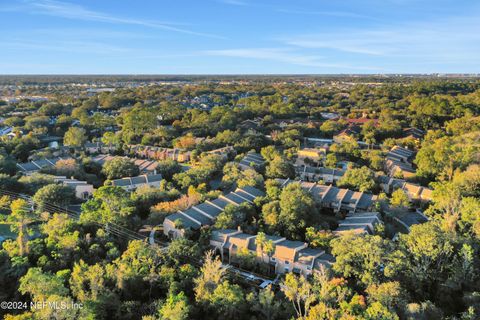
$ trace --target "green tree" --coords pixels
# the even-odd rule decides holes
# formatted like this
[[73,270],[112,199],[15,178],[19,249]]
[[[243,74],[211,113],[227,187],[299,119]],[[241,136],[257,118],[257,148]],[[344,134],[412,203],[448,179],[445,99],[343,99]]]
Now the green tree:
[[48,208],[52,205],[64,208],[75,200],[75,193],[73,189],[67,186],[56,184],[50,184],[39,189],[34,195],[33,200],[38,207],[40,211],[42,211]]
[[307,191],[302,189],[299,183],[293,183],[286,186],[282,191],[280,197],[280,210],[279,219],[285,236],[295,239],[301,239],[305,229],[308,225],[315,217],[317,213],[315,202],[312,197]]
[[127,158],[115,157],[104,164],[102,171],[108,179],[117,179],[125,177],[131,177],[139,175],[139,168],[132,161]]
[[131,200],[127,191],[120,187],[112,186],[104,186],[94,191],[93,198],[83,204],[82,205],[82,213],[79,219],[84,222],[118,223],[124,225],[128,223],[128,217],[135,212],[134,202]]
[[79,148],[83,147],[86,141],[87,141],[86,130],[82,128],[76,127],[70,127],[65,134],[64,139],[64,145],[67,146],[75,147]]
[[381,283],[385,279],[393,275],[391,269],[387,263],[390,261],[390,254],[393,249],[390,242],[378,236],[365,236],[353,234],[348,234],[341,237],[336,238],[331,241],[332,248],[332,252],[336,260],[333,266],[333,270],[347,278],[352,278],[365,287],[371,284],[376,284]]
[[272,178],[294,178],[295,176],[295,170],[292,164],[284,158],[280,156],[276,156],[269,162],[267,167],[266,169],[266,173],[267,177]]
[[12,225],[12,230],[17,232],[17,240],[19,251],[20,257],[29,252],[27,243],[29,234],[30,232],[29,225],[36,220],[37,216],[35,214],[32,210],[30,204],[26,200],[22,199],[13,200],[10,206],[11,213],[6,220]]
[[200,276],[194,280],[195,284],[195,295],[196,301],[201,303],[205,303],[210,300],[213,294],[215,289],[221,284],[226,269],[222,268],[222,264],[218,257],[213,258],[213,251],[209,251],[205,254],[204,263],[200,271]]
[[392,196],[390,201],[390,205],[396,208],[405,208],[409,206],[410,202],[407,194],[401,189],[396,189],[392,194]]
[[252,169],[248,169],[244,170],[240,167],[238,163],[233,162],[229,162],[224,166],[223,171],[222,183],[227,187],[236,186],[242,188],[246,186],[258,187],[262,187],[264,181],[263,176]]
[[307,241],[311,247],[316,248],[329,248],[331,240],[334,238],[334,234],[331,232],[324,230],[317,230],[313,227],[307,227],[306,230],[305,236]]
[[257,293],[251,293],[247,296],[247,300],[252,306],[252,310],[260,315],[262,319],[270,320],[277,319],[284,317],[286,311],[284,306],[282,305],[282,301],[276,297],[274,292],[269,285],[266,289],[261,290]]
[[342,187],[353,188],[363,192],[368,191],[372,191],[376,186],[374,178],[374,174],[368,167],[364,166],[360,168],[353,168],[346,171],[346,172],[338,182],[338,186]]
[[182,171],[182,167],[177,161],[169,159],[165,160],[158,161],[157,172],[161,174],[164,179],[171,180],[175,174],[180,172]]
[[233,205],[229,204],[225,207],[224,211],[219,214],[215,222],[215,228],[222,229],[230,229],[245,225],[248,219],[251,214],[252,208],[250,204],[245,203],[238,206]]
[[170,293],[167,298],[167,299],[160,309],[159,312],[161,319],[170,320],[184,320],[189,319],[190,307],[188,300],[183,291],[178,294],[174,294]]

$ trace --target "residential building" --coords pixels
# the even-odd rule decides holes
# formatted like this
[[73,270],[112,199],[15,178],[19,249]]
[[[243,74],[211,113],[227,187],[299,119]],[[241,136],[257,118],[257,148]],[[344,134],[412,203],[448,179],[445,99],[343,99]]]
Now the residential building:
[[231,156],[234,156],[236,153],[235,148],[234,150],[233,146],[227,146],[225,147],[209,151],[205,152],[208,154],[213,154],[218,155],[225,159],[227,159]]
[[341,235],[348,232],[351,233],[367,234],[374,235],[376,226],[383,223],[378,212],[364,212],[360,213],[351,214],[347,215],[344,219],[340,221],[338,226],[333,232],[337,235]]
[[360,134],[361,130],[359,127],[355,126],[351,127],[349,127],[341,131],[335,135],[333,137],[333,141],[336,143],[340,144],[346,141],[356,141],[359,134]]
[[424,223],[430,220],[425,216],[421,211],[417,209],[417,210],[413,212],[411,211],[397,212],[393,215],[393,219],[399,226],[399,230],[405,233],[409,233],[412,226]]
[[398,189],[402,189],[407,195],[411,201],[423,201],[427,202],[432,200],[432,189],[408,182],[402,179],[397,179],[382,175],[377,177],[380,183],[380,185],[385,193],[390,194],[394,191]]
[[385,163],[385,171],[389,177],[395,177],[405,179],[411,179],[415,178],[416,174],[416,171],[411,163],[399,161],[397,160],[387,159]]
[[64,176],[57,176],[54,178],[54,182],[64,184],[62,185],[67,186],[71,188],[75,191],[75,195],[77,199],[85,200],[89,199],[93,194],[94,189],[93,185],[85,181],[80,181],[73,178],[68,178]]
[[307,276],[312,274],[316,270],[320,270],[321,266],[330,267],[334,260],[333,256],[326,254],[324,250],[309,248],[306,243],[299,241],[292,241],[280,236],[276,236],[266,235],[266,240],[274,242],[274,252],[270,253],[262,252],[261,248],[256,244],[256,239],[257,235],[252,235],[244,233],[240,230],[223,229],[225,230],[214,230],[211,237],[210,244],[215,251],[221,258],[224,263],[232,264],[236,264],[236,255],[240,252],[248,252],[254,255],[257,262],[268,264],[270,268],[270,273],[281,274],[292,272]]
[[287,184],[296,182],[300,184],[301,187],[309,191],[317,202],[321,207],[331,209],[336,213],[351,213],[368,211],[372,209],[377,199],[377,196],[369,193],[353,191],[348,189],[338,188],[331,185],[324,185],[313,182],[297,181],[287,179],[285,180],[280,179],[282,186],[286,186]]
[[190,161],[191,153],[190,151],[174,148],[165,148],[152,146],[134,145],[128,145],[130,151],[137,156],[153,160],[162,160],[171,159],[180,162],[186,162]]
[[399,146],[395,146],[387,153],[386,158],[388,160],[397,161],[395,162],[409,163],[411,164],[415,156],[415,152],[411,150]]
[[108,153],[113,152],[116,148],[113,146],[111,146],[107,145],[100,141],[96,141],[98,142],[88,142],[84,144],[84,147],[85,151],[92,154],[93,153]]
[[313,148],[304,148],[298,151],[298,157],[301,158],[307,158],[311,159],[315,161],[319,161],[324,159],[328,151],[328,146],[323,146],[325,147]]
[[245,156],[239,163],[241,168],[245,170],[248,169],[254,169],[255,166],[263,166],[265,163],[265,159],[259,154],[255,152],[250,152],[245,155]]
[[120,179],[112,180],[111,183],[113,186],[117,186],[122,188],[128,191],[133,191],[142,186],[159,187],[162,180],[162,174],[154,174],[152,175],[142,175],[134,177],[127,177]]
[[201,204],[196,205],[185,211],[178,211],[177,213],[167,216],[163,222],[164,234],[170,238],[179,238],[184,236],[186,230],[197,230],[204,226],[213,225],[218,215],[223,212],[226,206],[230,204],[236,206],[244,203],[248,203],[252,204],[255,198],[266,195],[261,191],[253,187],[247,186],[242,188],[238,188],[233,192],[223,195],[216,199],[210,201],[208,200]]
[[403,139],[412,139],[418,142],[419,142],[422,140],[425,135],[425,131],[422,130],[414,127],[410,127],[412,128],[407,128],[403,129]]
[[345,170],[338,169],[334,169],[322,167],[315,167],[309,166],[303,165],[305,166],[296,166],[295,169],[298,177],[303,180],[310,182],[315,182],[322,181],[327,184],[336,183],[345,174]]
[[54,167],[56,163],[60,160],[68,160],[73,158],[61,157],[56,157],[54,158],[48,158],[36,160],[24,163],[17,163],[16,165],[20,172],[21,172],[26,175],[29,175],[42,169],[46,169]]
[[[139,167],[140,173],[145,174],[156,174],[157,172],[156,170],[158,166],[158,162],[142,159],[131,158],[127,157],[122,157],[131,160],[133,163]],[[94,157],[91,160],[103,166],[106,162],[116,158],[115,156],[107,155],[98,155]]]

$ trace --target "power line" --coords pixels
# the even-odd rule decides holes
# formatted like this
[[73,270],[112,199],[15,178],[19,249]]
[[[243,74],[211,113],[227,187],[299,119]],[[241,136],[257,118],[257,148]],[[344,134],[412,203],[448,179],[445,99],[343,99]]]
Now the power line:
[[[103,224],[99,222],[92,221],[92,223],[106,229],[111,233],[125,240],[147,240],[149,237],[117,224],[110,222]],[[245,278],[241,276],[242,272],[246,273],[262,280],[266,280],[273,281],[274,279],[259,274],[254,272],[230,265],[228,267],[222,269],[227,273],[237,278],[247,281],[256,280],[254,279]],[[72,218],[78,221],[80,218],[80,214],[71,210],[46,202],[40,204],[46,212],[53,213],[63,213]],[[30,204],[29,210],[34,210],[35,206],[37,206],[34,202],[32,197],[27,195],[22,194],[2,189],[0,189],[0,194],[15,198],[16,199],[22,199],[26,201]],[[199,267],[203,266],[203,261],[186,255],[179,255],[179,257]],[[165,249],[168,248],[169,244],[153,238],[155,244],[161,246]],[[256,287],[261,288],[258,284],[252,283]]]

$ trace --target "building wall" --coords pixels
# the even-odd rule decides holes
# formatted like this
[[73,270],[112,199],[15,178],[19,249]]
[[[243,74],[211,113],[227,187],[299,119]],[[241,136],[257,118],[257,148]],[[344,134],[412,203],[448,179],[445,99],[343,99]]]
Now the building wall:
[[177,229],[174,224],[174,222],[167,220],[166,219],[163,223],[163,231],[164,233],[167,237],[175,239],[184,237],[184,230],[180,229]]

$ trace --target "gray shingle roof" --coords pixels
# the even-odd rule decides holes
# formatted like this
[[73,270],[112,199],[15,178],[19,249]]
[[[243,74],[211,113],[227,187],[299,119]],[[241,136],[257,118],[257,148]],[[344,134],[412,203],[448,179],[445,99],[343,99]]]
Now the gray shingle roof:
[[248,201],[240,197],[236,194],[232,192],[222,196],[237,204],[241,204],[245,202],[247,202]]
[[195,229],[199,229],[200,227],[201,226],[179,213],[175,213],[166,217],[165,220],[172,221],[170,222],[174,223],[178,220],[180,220],[183,226],[183,229],[189,229],[187,228]]
[[265,193],[258,189],[250,186],[246,186],[242,188],[237,188],[237,190],[241,190],[256,197],[261,197],[265,196]]
[[198,221],[203,225],[209,225],[213,223],[213,221],[204,215],[192,208],[188,209],[189,210],[184,211],[184,214],[190,217],[191,217],[197,221]]
[[216,199],[211,201],[211,203],[215,204],[215,205],[224,209],[228,204],[232,204],[231,203],[225,200],[218,198]]
[[207,203],[203,203],[196,206],[194,207],[200,210],[213,217],[215,217],[219,215],[222,211],[222,210]]

